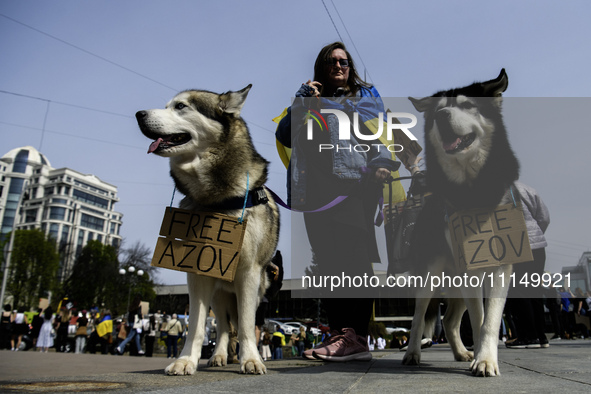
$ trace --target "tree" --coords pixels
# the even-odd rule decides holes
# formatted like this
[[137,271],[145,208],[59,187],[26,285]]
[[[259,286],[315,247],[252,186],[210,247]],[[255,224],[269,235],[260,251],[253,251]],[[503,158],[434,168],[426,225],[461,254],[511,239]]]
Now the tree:
[[93,304],[100,305],[104,305],[109,308],[116,304],[118,290],[121,285],[121,280],[118,273],[119,266],[117,252],[113,246],[103,244],[99,241],[95,240],[91,240],[85,246],[75,261],[71,276],[66,281],[63,288],[64,294],[80,308],[89,307]]
[[[154,284],[150,274],[154,267],[150,267],[151,253],[147,247],[138,242],[130,248],[117,251],[113,246],[105,245],[96,240],[88,242],[76,260],[71,275],[64,285],[63,296],[67,298],[80,308],[87,308],[94,304],[108,308],[115,314],[125,314],[127,307],[127,302],[131,292],[131,298],[138,293],[144,301],[152,302],[155,298]],[[126,270],[133,265],[137,270],[141,269],[145,272],[141,277],[129,274],[123,275],[119,274],[120,267]]]
[[[125,286],[130,291],[141,296],[142,300],[153,303],[156,297],[154,287],[155,283],[153,279],[156,267],[151,266],[152,252],[150,248],[138,241],[129,248],[123,248],[120,253],[120,267],[126,270],[131,266],[135,267],[137,271],[141,269],[145,273],[141,276],[126,275],[122,278]],[[126,309],[119,309],[120,312]]]
[[156,268],[157,267],[151,266],[152,252],[150,248],[143,244],[139,241],[138,241],[129,248],[123,248],[120,253],[120,257],[121,267],[126,269],[130,266],[134,266],[138,269],[142,269],[143,271],[149,273],[151,277]]
[[57,285],[57,272],[59,268],[59,254],[56,249],[54,241],[50,239],[39,229],[31,230],[16,230],[9,271],[9,281],[7,287],[8,292],[12,294],[14,298],[13,303],[15,307],[20,306],[27,308],[36,307],[41,297],[45,297],[47,292],[55,290]]

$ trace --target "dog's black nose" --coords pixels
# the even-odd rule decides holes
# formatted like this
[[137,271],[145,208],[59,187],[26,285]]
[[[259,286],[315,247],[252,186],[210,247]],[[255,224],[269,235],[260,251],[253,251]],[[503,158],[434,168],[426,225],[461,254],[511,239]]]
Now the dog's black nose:
[[147,115],[147,111],[142,111],[144,110],[136,112],[136,116],[135,114],[137,120],[140,120],[146,117]]

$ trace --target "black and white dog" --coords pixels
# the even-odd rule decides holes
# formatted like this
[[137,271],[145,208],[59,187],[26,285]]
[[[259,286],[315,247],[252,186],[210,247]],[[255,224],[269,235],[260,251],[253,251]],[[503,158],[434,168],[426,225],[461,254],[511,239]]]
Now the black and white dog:
[[[426,204],[415,226],[411,252],[416,275],[464,275],[455,265],[452,253],[450,235],[446,221],[446,213],[451,210],[457,211],[474,208],[492,208],[505,203],[507,190],[519,177],[519,164],[509,144],[501,112],[502,94],[508,86],[508,79],[504,69],[496,79],[456,89],[439,92],[432,96],[421,99],[410,99],[417,110],[425,114],[425,152],[427,168],[427,186],[433,194]],[[508,290],[499,283],[491,284],[485,306],[483,300],[483,288],[448,289],[448,305],[444,318],[445,331],[455,357],[459,361],[473,361],[470,368],[476,376],[499,376],[498,359],[498,334]],[[429,288],[421,288],[417,293],[410,343],[403,360],[403,364],[419,364],[421,356],[421,334],[431,335],[435,319],[425,318],[430,301],[437,294]],[[459,333],[461,318],[467,307],[470,316],[474,339],[474,352],[469,352],[462,343]],[[498,268],[483,268],[475,274],[493,274],[496,283],[512,272],[512,265],[503,265]]]

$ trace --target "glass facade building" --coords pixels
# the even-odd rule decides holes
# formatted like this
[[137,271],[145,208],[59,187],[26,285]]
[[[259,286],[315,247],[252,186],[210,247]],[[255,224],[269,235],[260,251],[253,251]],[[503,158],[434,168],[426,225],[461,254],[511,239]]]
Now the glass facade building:
[[96,240],[117,247],[121,244],[120,228],[122,224],[122,214],[115,211],[114,206],[118,202],[117,187],[101,180],[94,175],[84,174],[68,168],[53,169],[45,156],[32,147],[28,146],[11,150],[0,159],[0,238],[4,239],[14,229],[40,229],[54,239],[61,256],[59,279],[63,281],[69,276],[76,257],[89,240]]

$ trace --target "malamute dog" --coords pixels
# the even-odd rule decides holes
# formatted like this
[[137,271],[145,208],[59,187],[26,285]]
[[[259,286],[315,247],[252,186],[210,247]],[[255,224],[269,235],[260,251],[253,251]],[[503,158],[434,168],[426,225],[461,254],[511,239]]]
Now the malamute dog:
[[[462,88],[439,92],[432,96],[421,99],[410,99],[417,110],[424,113],[425,123],[425,152],[427,168],[427,187],[433,194],[427,202],[415,226],[411,252],[417,274],[435,276],[443,272],[447,275],[464,275],[456,267],[453,259],[446,215],[463,209],[495,207],[506,202],[506,192],[518,178],[519,164],[509,144],[501,113],[501,95],[509,84],[504,68],[496,79]],[[484,307],[482,289],[466,288],[447,290],[465,299],[449,299],[443,322],[446,334],[456,359],[460,361],[472,361],[470,368],[473,374],[479,376],[499,376],[497,345],[499,330],[508,287],[501,287],[500,274],[511,275],[512,265],[504,265],[497,268],[486,268],[486,274],[492,272],[494,281]],[[434,293],[428,288],[421,288],[417,292],[411,339],[403,360],[404,364],[419,364],[421,355],[421,333],[430,338],[435,321],[434,317],[426,322],[425,315]],[[462,343],[459,334],[460,321],[467,307],[469,312],[474,339],[474,353],[468,351]],[[472,275],[482,275],[484,271],[475,271]]]
[[239,260],[233,282],[187,273],[190,300],[189,333],[181,356],[164,370],[169,375],[193,374],[196,370],[201,354],[207,316],[210,304],[217,318],[217,345],[208,365],[221,366],[226,365],[230,321],[238,331],[240,366],[241,373],[267,373],[258,349],[255,334],[255,313],[260,300],[269,284],[265,269],[270,262],[277,246],[279,226],[279,215],[277,206],[265,188],[268,162],[256,152],[246,125],[240,114],[251,85],[239,91],[221,94],[200,90],[190,90],[179,93],[162,109],[139,111],[136,116],[140,129],[145,136],[153,140],[148,152],[169,158],[172,177],[177,187],[185,196],[180,205],[181,209],[216,212],[240,217],[247,192],[249,202],[244,215],[247,225]]

